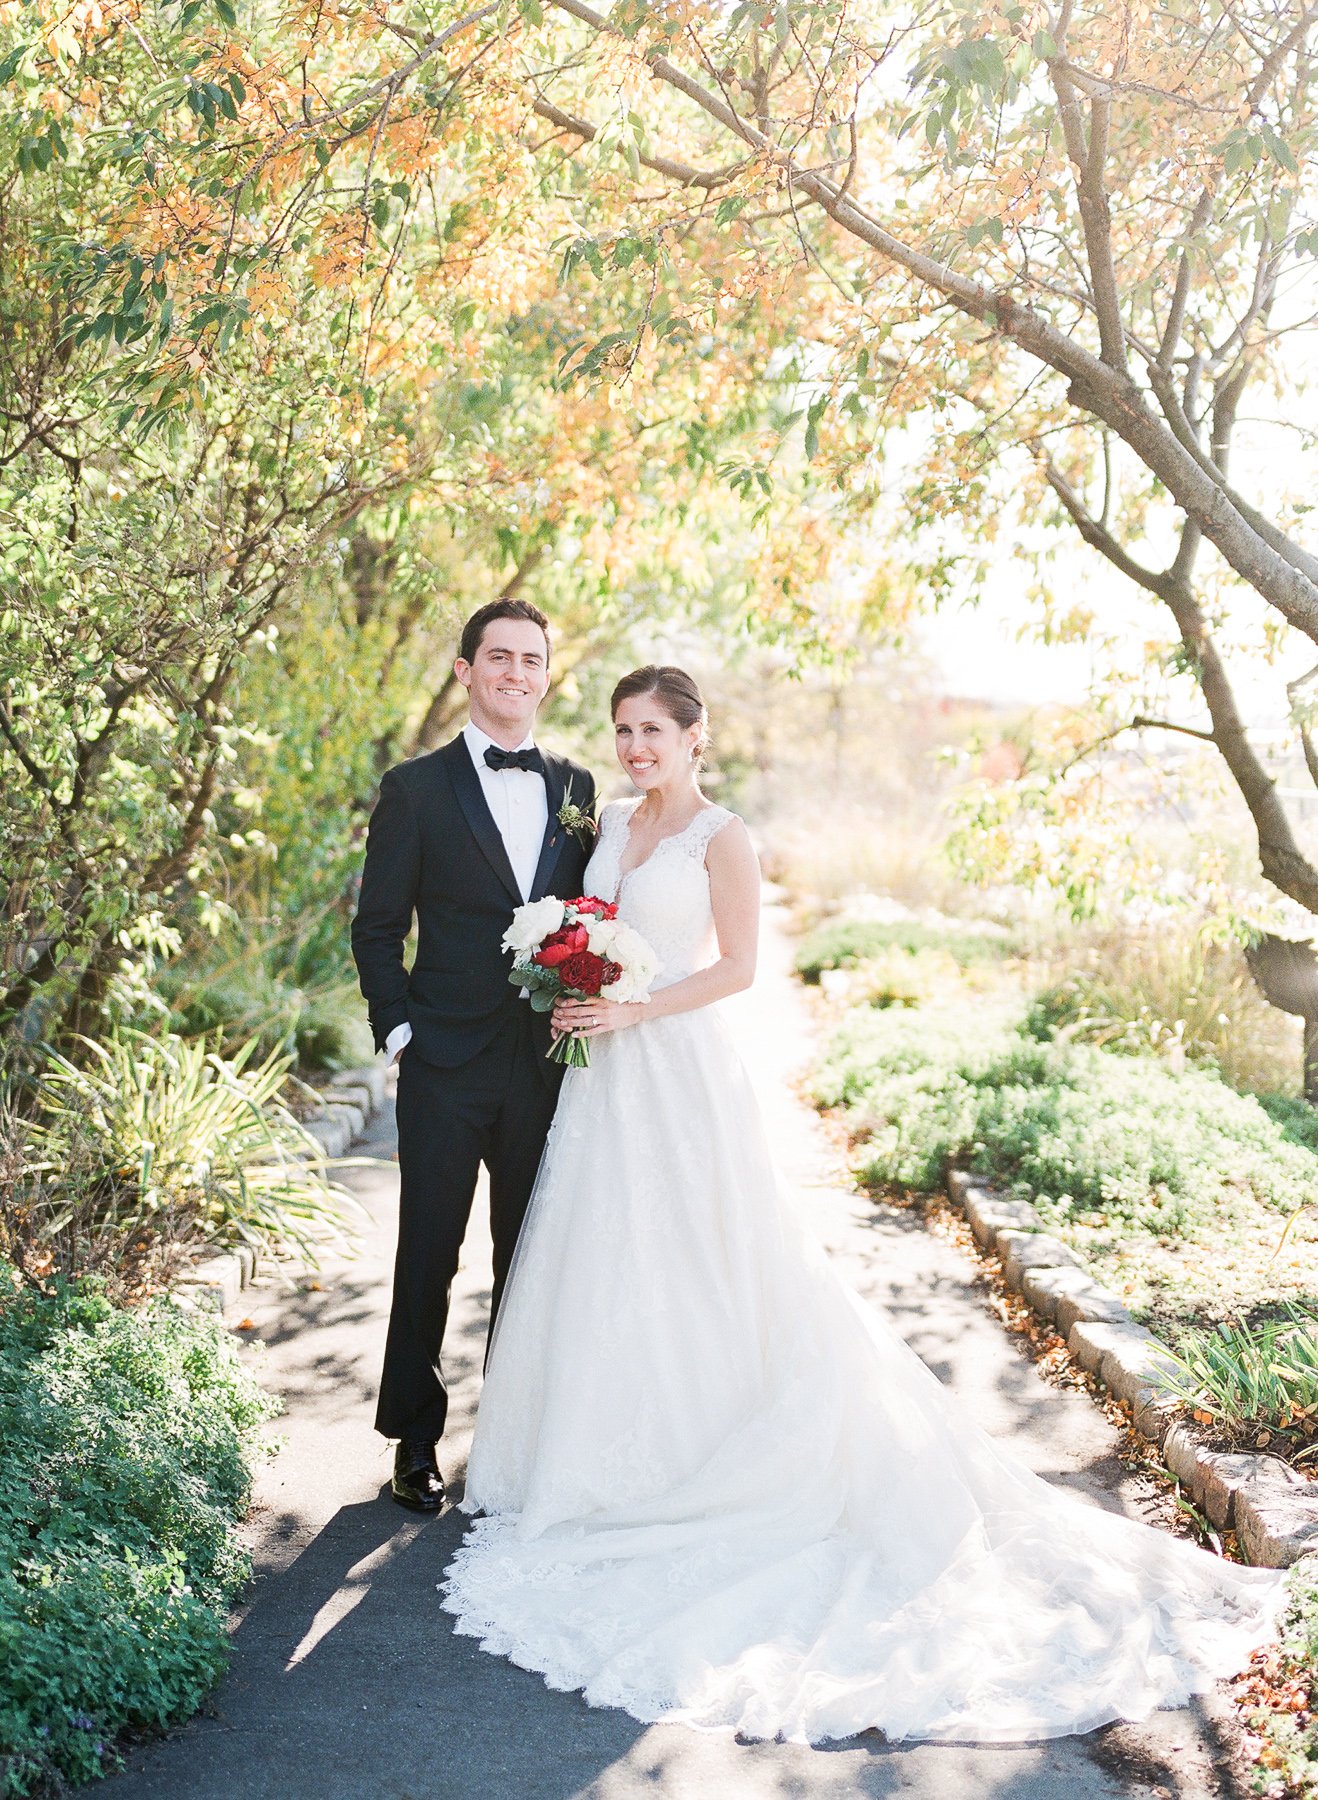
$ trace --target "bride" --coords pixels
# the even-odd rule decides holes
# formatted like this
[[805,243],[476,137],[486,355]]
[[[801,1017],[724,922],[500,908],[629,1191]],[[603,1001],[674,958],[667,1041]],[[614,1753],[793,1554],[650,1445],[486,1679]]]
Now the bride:
[[585,884],[649,940],[662,966],[648,1003],[560,1002],[554,1024],[592,1037],[592,1067],[568,1070],[495,1329],[462,1507],[478,1516],[446,1572],[444,1604],[460,1632],[596,1705],[622,1707],[634,1717],[816,1743],[877,1727],[890,1739],[1009,1741],[1061,1736],[1181,1703],[1241,1667],[1272,1627],[1284,1596],[1279,1573],[1238,1566],[1046,1484],[980,1432],[883,1316],[850,1291],[801,1223],[769,1155],[756,1099],[715,1002],[749,985],[755,966],[759,870],[744,822],[702,795],[697,778],[707,719],[697,685],[679,668],[650,666],[625,677],[612,696],[618,758],[641,796],[605,807]]

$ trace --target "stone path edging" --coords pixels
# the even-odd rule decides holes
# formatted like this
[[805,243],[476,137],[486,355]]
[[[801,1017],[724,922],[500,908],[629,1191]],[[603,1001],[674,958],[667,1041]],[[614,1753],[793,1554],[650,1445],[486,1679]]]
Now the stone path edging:
[[[384,1064],[372,1064],[335,1073],[323,1091],[322,1111],[306,1122],[306,1131],[317,1141],[326,1159],[342,1156],[385,1102],[387,1069]],[[242,1245],[209,1255],[191,1266],[179,1279],[174,1292],[186,1304],[204,1304],[223,1310],[236,1305],[242,1290],[253,1281],[257,1265],[256,1253],[250,1246]]]
[[1168,1354],[1154,1335],[1136,1321],[1117,1295],[1097,1282],[1073,1251],[1046,1231],[1042,1217],[1028,1202],[1005,1199],[976,1176],[954,1169],[947,1178],[947,1197],[966,1217],[979,1246],[1002,1258],[1004,1281],[1059,1332],[1076,1362],[1130,1407],[1135,1428],[1159,1449],[1167,1466],[1217,1529],[1233,1529],[1249,1562],[1280,1569],[1318,1550],[1318,1484],[1307,1481],[1279,1458],[1261,1454],[1214,1452],[1199,1446],[1157,1378]]

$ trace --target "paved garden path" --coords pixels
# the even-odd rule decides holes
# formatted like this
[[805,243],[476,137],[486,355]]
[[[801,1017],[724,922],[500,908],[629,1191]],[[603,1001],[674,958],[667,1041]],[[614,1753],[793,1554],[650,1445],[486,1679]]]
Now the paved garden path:
[[[1215,1750],[1220,1725],[1214,1709],[1158,1715],[1151,1724],[1027,1747],[888,1746],[870,1736],[825,1750],[778,1744],[747,1745],[677,1727],[644,1727],[618,1712],[595,1710],[453,1635],[435,1589],[463,1526],[459,1513],[418,1519],[388,1499],[389,1449],[370,1426],[386,1317],[397,1191],[390,1112],[377,1118],[365,1152],[376,1160],[350,1177],[373,1217],[359,1257],[327,1267],[317,1287],[265,1276],[231,1318],[251,1318],[264,1380],[286,1397],[282,1449],[261,1475],[249,1535],[258,1571],[235,1627],[233,1664],[206,1715],[133,1755],[126,1772],[97,1789],[103,1800],[634,1800],[849,1800],[853,1796],[907,1796],[911,1800],[1166,1800],[1231,1794]],[[752,993],[728,1004],[783,1161],[848,1279],[889,1309],[915,1349],[965,1401],[972,1415],[1044,1476],[1086,1491],[1098,1504],[1139,1514],[1152,1504],[1115,1458],[1111,1428],[1084,1395],[1047,1386],[990,1313],[967,1259],[903,1210],[876,1209],[849,1190],[826,1131],[787,1085],[811,1047],[807,998],[789,978],[787,943],[771,906],[761,976]],[[453,1432],[442,1448],[446,1476],[460,1478],[477,1394],[490,1278],[483,1230],[469,1247],[452,1316]]]

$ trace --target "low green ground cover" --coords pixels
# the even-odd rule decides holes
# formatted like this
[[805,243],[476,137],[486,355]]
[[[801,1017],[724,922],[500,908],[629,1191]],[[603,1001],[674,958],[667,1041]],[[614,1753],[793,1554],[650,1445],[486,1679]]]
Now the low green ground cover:
[[961,966],[1000,960],[1011,952],[1013,942],[1008,934],[998,929],[955,928],[913,919],[891,921],[842,919],[821,924],[803,938],[795,958],[796,971],[807,983],[816,984],[825,970],[852,968],[887,951],[901,951],[914,958],[928,949],[950,957]]
[[239,1361],[233,1341],[217,1321],[187,1315],[165,1299],[131,1313],[112,1305],[95,1279],[59,1284],[48,1295],[14,1284],[12,1271],[0,1264],[0,1796],[43,1795],[111,1771],[117,1762],[116,1735],[158,1729],[193,1712],[227,1661],[226,1609],[249,1570],[232,1530],[247,1508],[257,1428],[278,1409]]
[[[942,1184],[949,1164],[967,1167],[1037,1205],[1052,1228],[1073,1245],[1142,1312],[1180,1319],[1214,1317],[1307,1293],[1314,1279],[1312,1222],[1301,1212],[1318,1190],[1318,1166],[1311,1121],[1297,1118],[1298,1104],[1236,1093],[1210,1071],[1176,1072],[1154,1057],[1112,1053],[1084,1043],[1039,1040],[1020,1027],[1001,1002],[967,1013],[966,1005],[945,1001],[914,1009],[858,1008],[838,1028],[813,1078],[817,1103],[846,1110],[860,1146],[860,1175],[874,1185],[928,1193]],[[1300,1214],[1285,1244],[1286,1223]]]

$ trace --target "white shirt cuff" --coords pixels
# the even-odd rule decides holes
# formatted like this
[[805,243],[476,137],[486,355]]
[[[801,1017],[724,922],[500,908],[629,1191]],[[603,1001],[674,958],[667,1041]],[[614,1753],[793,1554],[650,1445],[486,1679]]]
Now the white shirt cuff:
[[412,1040],[412,1028],[409,1022],[405,1021],[392,1029],[387,1036],[385,1043],[385,1054],[390,1060]]

